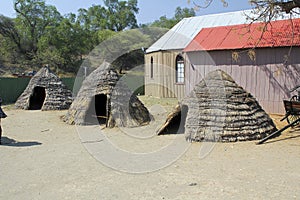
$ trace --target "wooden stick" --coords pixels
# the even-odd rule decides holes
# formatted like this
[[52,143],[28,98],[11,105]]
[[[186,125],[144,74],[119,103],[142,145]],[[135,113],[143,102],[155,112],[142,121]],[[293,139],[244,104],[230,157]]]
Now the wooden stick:
[[100,118],[107,119],[109,117],[103,116],[92,115],[92,117]]
[[299,122],[300,122],[300,118],[296,120],[290,124],[289,124],[281,129],[276,131],[276,132],[273,133],[264,138],[258,142],[256,144],[258,145],[263,143],[269,139],[270,138],[277,134],[278,134],[289,128],[295,124]]

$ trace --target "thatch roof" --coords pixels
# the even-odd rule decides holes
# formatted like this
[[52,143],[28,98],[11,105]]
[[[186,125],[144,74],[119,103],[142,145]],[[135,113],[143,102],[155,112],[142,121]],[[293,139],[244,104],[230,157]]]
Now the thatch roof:
[[95,106],[98,102],[95,98],[96,95],[102,95],[106,96],[106,105],[104,105],[106,109],[104,116],[99,116],[105,119],[106,126],[111,128],[116,126],[121,127],[132,127],[144,125],[150,122],[150,115],[148,111],[141,101],[130,90],[118,75],[116,71],[112,69],[108,63],[104,63],[94,71],[84,80],[76,98],[75,99],[64,119],[68,124],[85,125],[97,123],[97,112]]
[[235,83],[235,81],[227,74],[219,69],[208,74],[200,83],[196,85],[190,96],[186,97],[176,108],[173,112],[169,114],[166,121],[157,133],[162,135],[174,119],[181,115],[180,126],[184,125],[185,129],[184,130],[185,136],[188,141],[207,141],[230,142],[238,141],[255,140],[263,138],[276,130],[276,128],[272,120],[261,107],[253,96]]
[[38,71],[31,79],[27,87],[17,100],[15,104],[16,108],[28,110],[31,107],[30,102],[33,96],[35,95],[34,92],[36,88],[44,88],[45,98],[41,100],[43,100],[41,110],[59,110],[68,109],[72,102],[72,94],[63,83],[60,78],[55,75],[48,67],[44,67]]
[[185,135],[187,140],[196,141],[200,141],[204,140],[211,141],[218,141],[227,142],[238,141],[255,140],[260,139],[270,134],[276,130],[276,128],[272,120],[261,107],[253,96],[238,85],[235,82],[228,74],[221,70],[217,70],[208,74],[200,83],[196,85],[190,96],[184,100],[183,104],[188,105],[188,112],[185,127]]

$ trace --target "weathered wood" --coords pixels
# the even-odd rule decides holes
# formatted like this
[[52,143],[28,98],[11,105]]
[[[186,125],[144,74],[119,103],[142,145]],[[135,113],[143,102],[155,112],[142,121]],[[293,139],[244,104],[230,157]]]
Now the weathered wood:
[[[289,47],[283,47],[281,48],[267,48],[255,49],[256,57],[255,61],[250,60],[248,54],[240,52],[240,61],[236,62],[232,60],[232,53],[230,50],[206,52],[204,51],[186,53],[186,58],[190,64],[186,66],[186,94],[192,91],[195,85],[210,72],[216,69],[221,69],[230,75],[235,81],[238,84],[254,96],[262,107],[267,113],[277,113],[284,114],[285,112],[284,107],[282,103],[282,99],[290,99],[290,89],[300,84],[299,73],[300,66],[299,47],[294,47],[292,52]],[[282,62],[285,55],[289,55],[289,61],[287,65]]]
[[108,119],[108,117],[107,116],[103,116],[91,115],[93,117],[97,118]]
[[[176,56],[183,52],[175,50],[173,51],[167,51],[150,53],[145,55],[145,95],[157,97],[162,98],[175,98],[182,99],[185,94],[185,84],[176,84],[176,69],[175,71]],[[151,77],[151,57],[153,61],[152,69],[153,67],[153,77]]]

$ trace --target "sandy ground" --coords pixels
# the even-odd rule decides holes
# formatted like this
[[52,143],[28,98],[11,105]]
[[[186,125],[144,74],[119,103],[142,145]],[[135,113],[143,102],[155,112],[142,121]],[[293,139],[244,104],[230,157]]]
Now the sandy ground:
[[[164,110],[153,106],[152,111],[158,120],[151,125],[142,129],[122,129],[102,130],[97,126],[83,127],[77,127],[64,124],[59,118],[65,111],[50,112],[13,110],[3,107],[9,117],[2,121],[4,132],[3,139],[4,145],[0,145],[0,154],[1,158],[0,167],[0,199],[230,199],[300,199],[300,132],[294,130],[283,133],[280,137],[273,139],[262,145],[255,145],[254,141],[248,142],[216,144],[206,143],[195,143],[187,145],[182,135],[153,136],[153,131],[165,115],[154,112]],[[131,155],[142,155],[142,158],[136,158],[138,162],[133,161],[135,157],[125,157],[113,155],[109,149],[107,141],[111,142],[115,148]],[[208,148],[207,155],[202,158],[200,156]],[[186,152],[181,149],[188,146]],[[281,116],[275,116],[277,121]],[[180,149],[177,153],[175,149]],[[155,156],[151,157],[152,152]]]

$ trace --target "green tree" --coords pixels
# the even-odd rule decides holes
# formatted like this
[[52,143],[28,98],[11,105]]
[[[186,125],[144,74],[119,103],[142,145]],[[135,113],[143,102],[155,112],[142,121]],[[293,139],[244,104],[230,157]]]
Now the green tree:
[[118,0],[104,0],[104,6],[98,5],[94,5],[87,9],[79,9],[78,14],[78,20],[80,23],[86,30],[95,31],[107,29],[118,32],[123,30],[127,28],[137,28],[137,22],[135,14],[138,14],[137,0],[120,1]]
[[82,27],[76,20],[76,14],[69,14],[58,24],[54,27],[49,27],[46,33],[41,37],[38,48],[38,56],[39,62],[47,63],[53,66],[61,69],[65,71],[69,71],[74,72],[82,62],[84,55],[88,54],[90,50],[90,44],[89,40],[90,36],[88,31],[85,31]]
[[93,31],[102,30],[107,28],[107,23],[106,16],[107,12],[105,8],[99,5],[95,5],[87,9],[79,9],[78,12],[78,21],[85,30]]
[[14,8],[17,14],[17,16],[15,20],[15,24],[16,28],[19,33],[20,37],[20,46],[17,44],[21,52],[25,54],[26,58],[29,60],[33,59],[36,55],[38,50],[38,44],[39,40],[45,33],[47,27],[51,26],[55,26],[62,18],[60,14],[54,6],[46,5],[45,0],[14,0]]
[[96,39],[97,43],[95,44],[99,44],[104,41],[112,37],[117,34],[116,32],[111,30],[105,29],[104,30],[100,30],[96,32]]
[[158,19],[160,20],[155,20],[154,22],[149,25],[153,27],[158,27],[167,28],[169,29],[173,27],[176,23],[176,21],[175,20],[171,18],[172,19],[168,19],[166,16],[162,16]]
[[120,1],[118,0],[104,0],[104,3],[107,10],[106,18],[107,20],[107,29],[109,29],[115,31],[121,31],[125,29],[126,28],[137,28],[137,21],[135,15],[136,14],[138,13],[137,0]]
[[185,8],[177,7],[175,11],[175,14],[174,19],[178,22],[184,18],[192,17],[196,15],[195,10],[193,9]]
[[77,15],[72,13],[65,16],[61,16],[56,7],[45,3],[46,0],[14,0],[14,8],[16,12],[16,18],[13,19],[0,15],[0,42],[1,62],[15,63],[17,60],[19,65],[34,66],[40,66],[43,64],[49,64],[54,67],[67,71],[75,71],[82,61],[95,46],[113,36],[119,31],[136,27],[137,25],[135,14],[138,13],[137,0],[120,1],[118,0],[104,0],[104,6],[99,5],[95,5],[87,9],[79,9]]
[[[14,19],[9,18],[2,15],[0,15],[0,34],[2,35],[3,39],[6,38],[15,44],[22,53],[24,51],[21,43],[21,39],[18,31],[15,25],[15,23]],[[2,42],[1,44],[3,44]]]
[[184,18],[191,17],[195,16],[196,15],[194,9],[184,8],[177,7],[175,11],[174,17],[173,17],[169,19],[165,16],[161,16],[159,19],[159,20],[154,21],[150,26],[155,27],[167,28],[169,29],[173,27],[175,25],[181,20]]
[[20,56],[17,55],[20,55],[16,52],[16,48],[14,43],[9,40],[1,34],[0,35],[0,65],[12,64],[16,63],[18,57],[20,60]]

